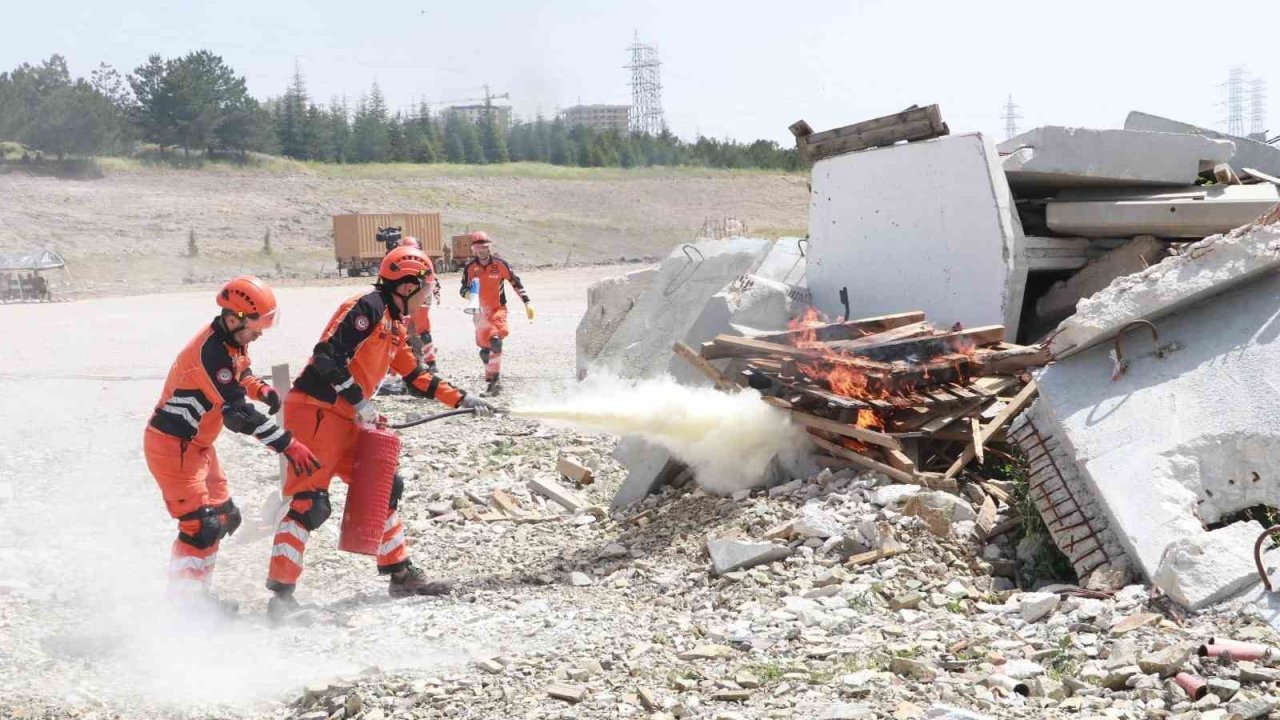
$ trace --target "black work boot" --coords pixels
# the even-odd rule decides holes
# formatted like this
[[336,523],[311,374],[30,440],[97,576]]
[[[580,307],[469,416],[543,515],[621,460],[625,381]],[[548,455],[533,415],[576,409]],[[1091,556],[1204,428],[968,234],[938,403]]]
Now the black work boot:
[[488,381],[487,388],[481,395],[483,397],[497,397],[501,392],[502,387],[499,376],[495,376],[494,378]]
[[448,594],[451,589],[451,584],[448,580],[427,578],[419,568],[410,564],[402,571],[392,574],[389,586],[389,595],[394,598],[400,598],[421,595],[435,596]]
[[274,624],[283,624],[295,617],[302,609],[300,604],[291,592],[275,592],[269,600],[267,608],[268,617]]

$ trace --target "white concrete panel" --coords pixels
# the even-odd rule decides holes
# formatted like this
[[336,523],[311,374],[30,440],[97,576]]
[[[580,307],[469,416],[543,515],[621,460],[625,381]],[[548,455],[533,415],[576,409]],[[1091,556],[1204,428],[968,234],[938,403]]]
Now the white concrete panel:
[[812,170],[808,279],[816,307],[831,316],[844,314],[838,292],[847,287],[851,316],[861,317],[921,309],[939,327],[958,322],[970,327],[1004,323],[1009,338],[1016,336],[1026,270],[1015,267],[1015,248],[1022,231],[994,145],[981,134],[965,134],[841,155],[819,161]]

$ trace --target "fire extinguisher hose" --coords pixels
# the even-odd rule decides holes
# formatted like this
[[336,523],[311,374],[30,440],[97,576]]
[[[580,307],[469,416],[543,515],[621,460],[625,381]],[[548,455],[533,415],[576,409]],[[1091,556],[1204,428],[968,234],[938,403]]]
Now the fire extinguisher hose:
[[455,416],[476,413],[472,407],[468,409],[456,409],[437,414],[400,424],[390,424],[386,427],[396,430],[400,430],[410,428],[435,421]]

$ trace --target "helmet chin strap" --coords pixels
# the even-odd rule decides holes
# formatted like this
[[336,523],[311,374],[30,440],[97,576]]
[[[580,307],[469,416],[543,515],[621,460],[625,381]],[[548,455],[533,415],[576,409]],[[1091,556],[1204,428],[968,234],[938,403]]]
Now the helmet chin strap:
[[[398,299],[398,302],[394,301],[390,304],[397,316],[404,316],[408,314],[408,307],[410,300],[420,293],[425,289],[426,283],[420,281],[415,283],[413,279],[403,279],[391,285],[386,287],[386,294],[393,298]],[[402,284],[414,283],[416,287],[413,292],[407,295],[402,295],[396,291]]]

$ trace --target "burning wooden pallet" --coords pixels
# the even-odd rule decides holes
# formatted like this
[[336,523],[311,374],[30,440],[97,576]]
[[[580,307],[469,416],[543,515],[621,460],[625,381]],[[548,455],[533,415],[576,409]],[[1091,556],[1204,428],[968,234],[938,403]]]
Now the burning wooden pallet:
[[[1024,371],[1049,361],[1046,349],[1005,343],[1003,326],[941,330],[928,323],[923,312],[913,312],[827,324],[808,317],[787,332],[751,337],[721,335],[701,346],[699,353],[677,342],[675,350],[725,390],[748,386],[761,392],[767,402],[790,413],[792,421],[804,427],[824,454],[819,460],[832,466],[855,466],[881,472],[898,482],[955,490],[955,477],[973,458],[984,459],[986,443],[1002,438],[1003,428],[1035,394],[1035,385]],[[723,373],[708,361],[728,358],[733,372]]]

